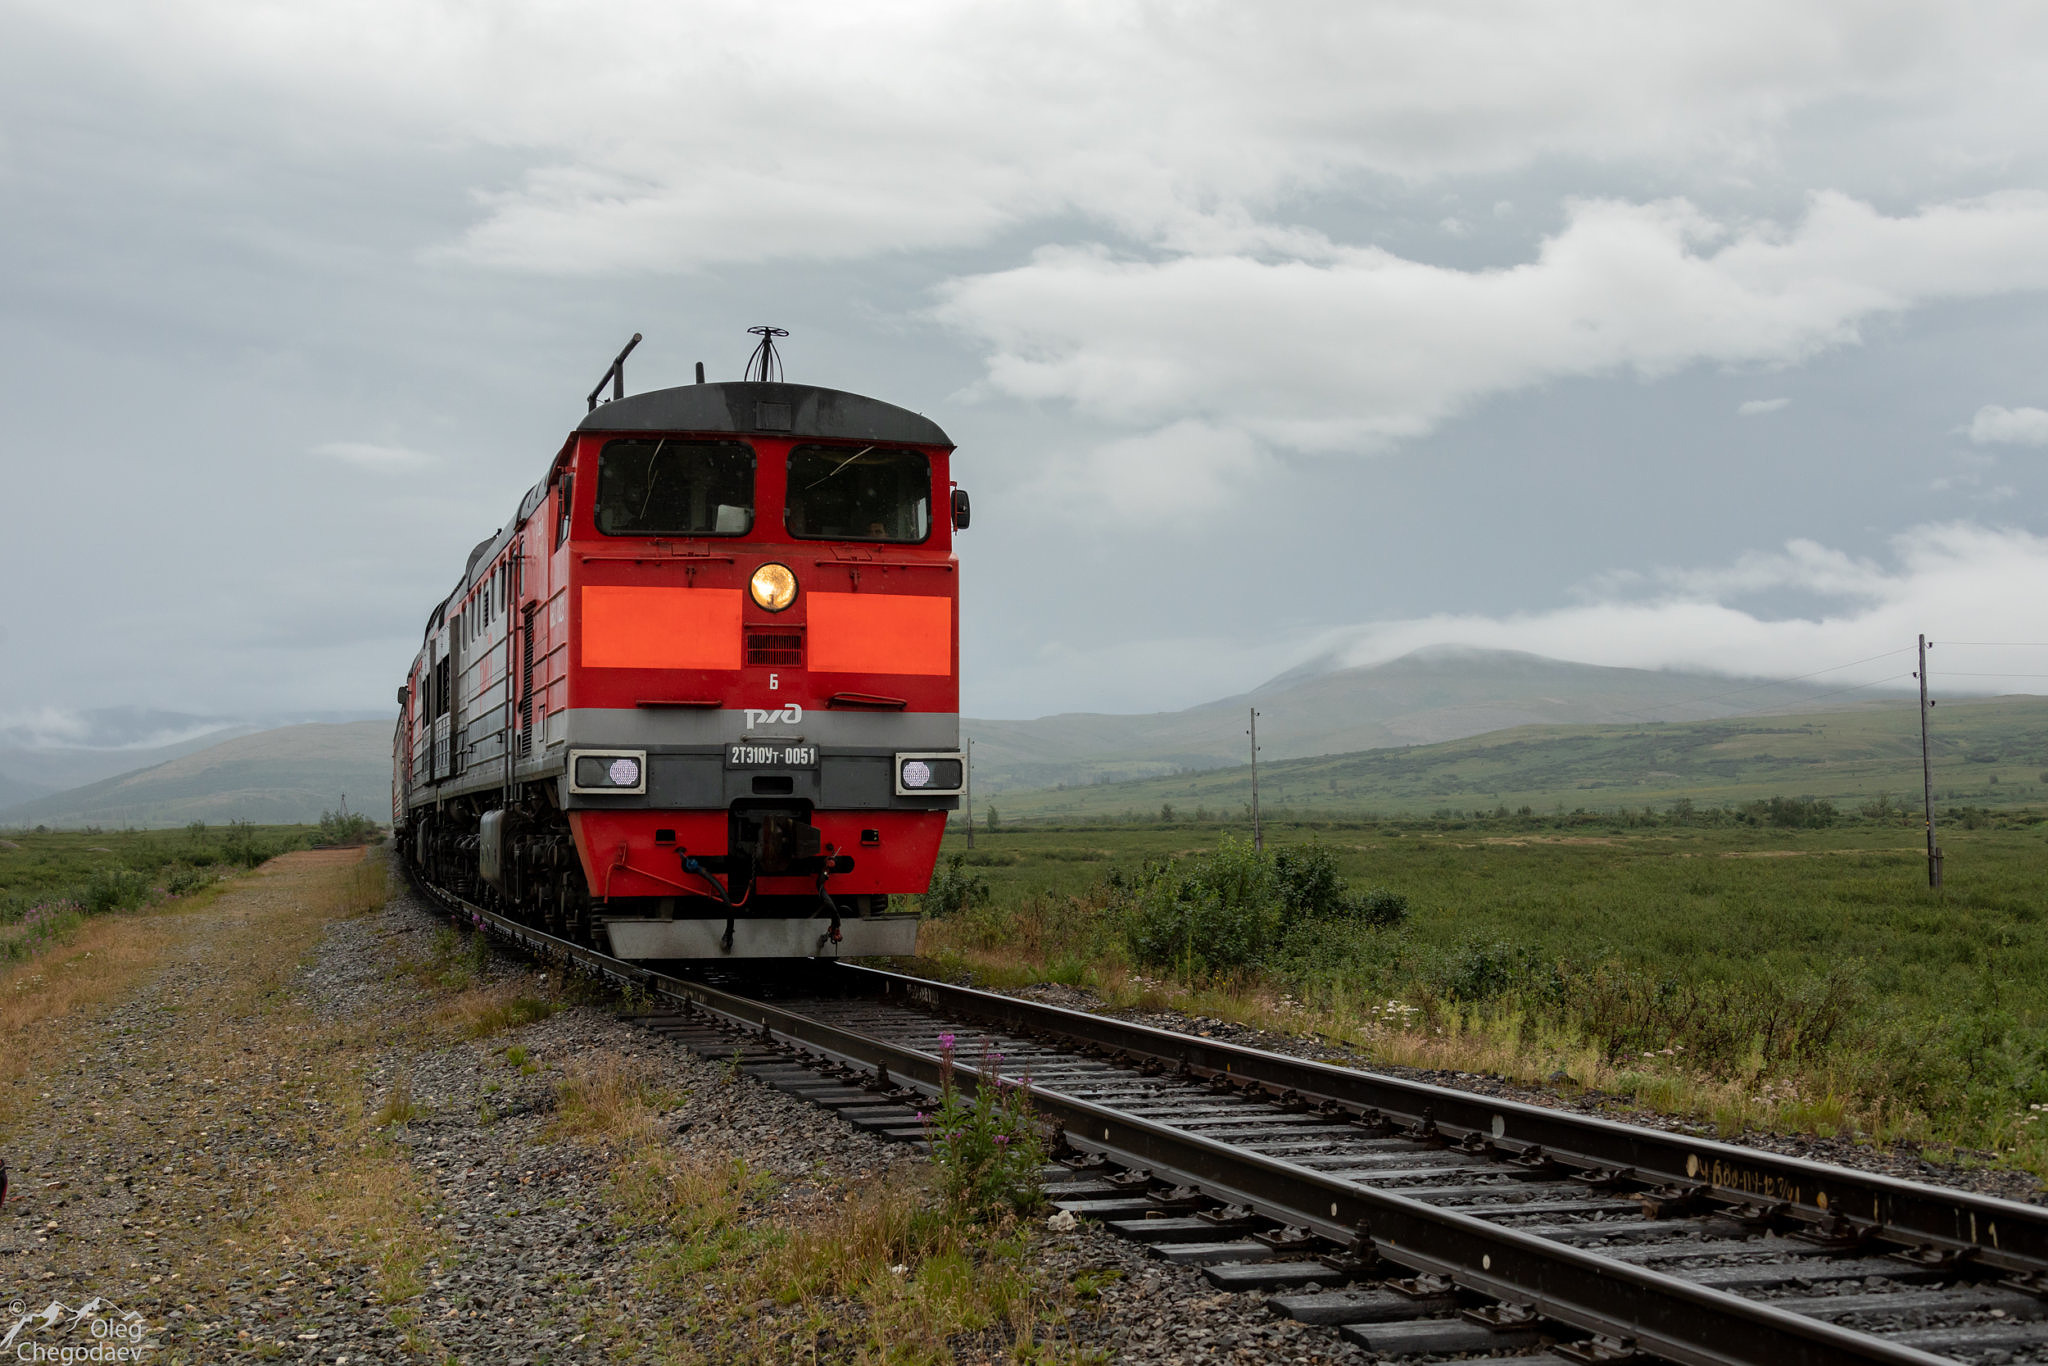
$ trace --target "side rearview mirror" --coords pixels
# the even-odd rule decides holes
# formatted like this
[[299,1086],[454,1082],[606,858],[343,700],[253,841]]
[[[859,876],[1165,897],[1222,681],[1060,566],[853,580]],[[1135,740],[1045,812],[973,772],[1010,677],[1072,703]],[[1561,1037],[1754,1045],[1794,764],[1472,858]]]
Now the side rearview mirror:
[[402,708],[406,706],[409,698],[409,691],[408,687],[401,685],[397,690],[397,705]]
[[970,497],[965,489],[953,488],[951,495],[951,513],[953,526],[957,530],[964,530],[970,525]]

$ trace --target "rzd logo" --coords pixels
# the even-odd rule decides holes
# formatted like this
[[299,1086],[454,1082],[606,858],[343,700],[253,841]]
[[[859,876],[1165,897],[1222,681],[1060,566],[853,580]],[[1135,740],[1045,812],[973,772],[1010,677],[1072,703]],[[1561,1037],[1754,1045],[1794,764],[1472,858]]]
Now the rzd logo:
[[778,710],[744,709],[745,725],[751,727],[758,725],[783,723],[801,724],[803,713],[801,706],[797,704],[791,704]]

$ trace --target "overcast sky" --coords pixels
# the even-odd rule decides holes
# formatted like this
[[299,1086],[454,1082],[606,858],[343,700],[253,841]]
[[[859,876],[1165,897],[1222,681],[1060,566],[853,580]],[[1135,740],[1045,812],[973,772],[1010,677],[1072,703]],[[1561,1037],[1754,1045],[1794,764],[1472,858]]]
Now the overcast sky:
[[[380,3],[72,3],[0,2],[0,390],[6,409],[0,721],[119,704],[220,714],[386,708],[431,605],[547,464],[610,356],[637,330],[630,389],[739,375],[753,322],[784,325],[790,378],[873,394],[935,417],[956,439],[977,518],[963,539],[965,709],[980,715],[1173,708],[1240,690],[1319,652],[1370,662],[1440,641],[1502,646],[1592,662],[1790,676],[1936,640],[2048,643],[2048,6],[1939,3],[1220,4]],[[2048,649],[1954,644],[1937,651],[1936,679],[1952,688],[2048,691]],[[1829,679],[1892,678],[1910,665],[1893,655]]]

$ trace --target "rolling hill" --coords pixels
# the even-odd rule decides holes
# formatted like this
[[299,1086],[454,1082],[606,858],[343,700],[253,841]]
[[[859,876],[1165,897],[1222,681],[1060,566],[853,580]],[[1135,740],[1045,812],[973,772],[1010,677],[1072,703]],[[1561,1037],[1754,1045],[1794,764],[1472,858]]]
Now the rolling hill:
[[[1867,702],[1839,710],[1689,722],[1593,726],[1520,726],[1442,743],[1261,763],[1259,777],[1262,811],[1336,815],[1530,807],[1538,810],[1662,806],[1685,797],[1701,804],[1748,801],[1776,795],[1821,797],[1857,803],[1886,793],[1910,807],[1919,803],[1922,782],[1916,705],[1908,700]],[[1938,802],[1990,805],[2048,801],[2048,696],[1945,702],[1937,711],[1931,745]],[[1154,816],[1168,803],[1181,814],[1239,815],[1250,802],[1250,769],[1241,767],[1135,781],[1003,794],[995,804],[1004,818],[1071,820],[1124,815]]]
[[0,823],[19,826],[158,826],[243,820],[261,823],[316,822],[323,811],[336,809],[345,793],[351,809],[388,820],[392,723],[386,720],[294,725],[241,736],[131,772],[0,810]]
[[[975,739],[975,793],[1012,815],[1083,817],[1179,805],[1232,809],[1247,798],[1245,708],[1261,709],[1262,789],[1269,802],[1321,810],[1421,810],[1478,803],[1609,806],[1687,796],[1709,801],[1740,792],[1832,795],[1917,790],[1917,743],[1911,702],[1872,702],[1845,709],[1825,690],[1794,684],[1582,665],[1517,653],[1436,647],[1373,667],[1345,668],[1326,660],[1289,671],[1248,694],[1174,712],[1135,716],[1076,714],[1021,721],[964,720],[963,729]],[[228,739],[130,771],[0,808],[0,825],[175,825],[197,820],[310,821],[349,795],[351,809],[385,815],[391,722],[288,725]],[[2048,698],[1943,704],[1942,763],[1965,763],[1954,785],[1973,788],[2001,764],[2004,783],[2032,782],[2047,764],[2017,757],[2048,733]],[[2018,746],[1987,769],[1968,761],[1995,745]]]
[[265,727],[250,721],[134,707],[115,707],[69,712],[37,712],[0,726],[0,810],[168,760]]
[[1325,660],[1290,671],[1245,694],[1179,711],[1141,715],[1066,714],[1025,721],[963,719],[963,732],[974,739],[977,795],[1153,777],[1240,765],[1247,759],[1247,707],[1260,707],[1261,760],[1277,760],[1442,742],[1518,726],[1703,720],[1740,713],[1785,712],[1815,704],[1827,689],[1693,673],[1614,668],[1565,662],[1518,652],[1435,646],[1377,666],[1344,668]]

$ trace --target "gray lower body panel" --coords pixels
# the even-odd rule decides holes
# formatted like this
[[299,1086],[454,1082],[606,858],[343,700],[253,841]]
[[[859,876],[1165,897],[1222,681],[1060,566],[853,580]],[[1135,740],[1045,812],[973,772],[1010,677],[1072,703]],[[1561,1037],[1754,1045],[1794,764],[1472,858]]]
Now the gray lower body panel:
[[[959,803],[957,795],[907,798],[895,794],[892,757],[896,752],[951,751],[960,747],[958,713],[803,710],[799,721],[755,721],[742,709],[634,708],[573,708],[548,717],[545,744],[515,758],[508,771],[502,754],[436,781],[416,779],[406,799],[414,810],[452,798],[497,790],[511,784],[562,777],[568,750],[615,746],[646,751],[649,759],[648,791],[644,798],[561,794],[564,808],[722,809],[741,798],[780,794],[827,809],[955,810]],[[818,769],[767,772],[727,770],[723,758],[726,746],[750,738],[769,742],[814,744],[825,753]],[[789,790],[770,794],[755,789],[754,777],[787,776]]]
[[733,945],[729,951],[720,946],[727,923],[721,919],[638,920],[606,920],[605,927],[614,956],[629,960],[746,958],[905,956],[915,954],[919,916],[910,914],[841,919],[841,942],[834,947],[826,937],[831,922],[823,917],[738,919],[733,922]]

